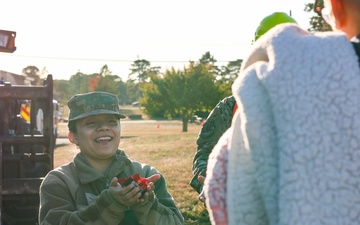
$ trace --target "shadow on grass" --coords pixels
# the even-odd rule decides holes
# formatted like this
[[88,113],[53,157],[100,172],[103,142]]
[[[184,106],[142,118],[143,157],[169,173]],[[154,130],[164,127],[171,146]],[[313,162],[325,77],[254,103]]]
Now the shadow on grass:
[[128,138],[134,138],[139,136],[121,136],[121,139]]
[[211,223],[209,219],[208,212],[205,210],[203,210],[200,214],[196,215],[190,214],[192,213],[183,212],[182,214],[185,220],[185,225],[211,225]]

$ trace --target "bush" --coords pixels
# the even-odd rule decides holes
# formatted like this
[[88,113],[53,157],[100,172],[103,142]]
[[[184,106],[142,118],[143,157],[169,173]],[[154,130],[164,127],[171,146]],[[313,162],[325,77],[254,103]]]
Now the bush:
[[142,119],[142,115],[140,114],[131,114],[133,115],[129,115],[128,118],[132,120],[141,120]]

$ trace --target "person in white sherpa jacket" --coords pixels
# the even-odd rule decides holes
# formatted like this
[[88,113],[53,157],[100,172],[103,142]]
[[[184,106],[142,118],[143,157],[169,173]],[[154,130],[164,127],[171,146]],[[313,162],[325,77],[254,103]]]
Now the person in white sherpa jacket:
[[350,40],[359,40],[360,33],[360,0],[325,0],[325,6],[329,12],[329,23],[336,32],[330,32],[311,34],[292,24],[278,25],[255,42],[252,52],[243,62],[240,74],[232,88],[239,108],[233,120],[231,128],[222,136],[210,155],[204,188],[208,209],[212,224],[227,224],[234,225],[249,224],[254,225],[335,224],[360,224],[360,70],[358,57]]

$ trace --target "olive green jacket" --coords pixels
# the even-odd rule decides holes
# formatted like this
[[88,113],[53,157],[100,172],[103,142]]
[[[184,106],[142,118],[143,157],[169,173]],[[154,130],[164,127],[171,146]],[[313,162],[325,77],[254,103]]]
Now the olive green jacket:
[[184,219],[167,190],[165,180],[163,176],[154,183],[155,187],[154,194],[149,196],[149,200],[141,204],[133,206],[129,208],[119,203],[110,193],[108,188],[111,181],[114,177],[123,178],[139,173],[143,177],[147,177],[159,173],[155,168],[130,160],[126,154],[122,151],[118,149],[113,163],[104,174],[99,172],[89,165],[81,153],[77,154],[73,162],[51,171],[45,178],[40,188],[40,203],[39,224],[44,225],[69,224],[99,224],[114,225],[123,224],[130,225],[134,224],[159,225],[180,225],[184,224]]
[[198,180],[198,175],[206,176],[206,170],[209,156],[213,148],[216,144],[222,135],[231,125],[234,107],[236,102],[233,96],[229,96],[220,101],[213,109],[210,113],[208,117],[202,127],[199,133],[197,140],[197,146],[196,153],[194,157],[192,170],[193,172],[193,177],[189,184],[199,193],[201,193],[203,186]]

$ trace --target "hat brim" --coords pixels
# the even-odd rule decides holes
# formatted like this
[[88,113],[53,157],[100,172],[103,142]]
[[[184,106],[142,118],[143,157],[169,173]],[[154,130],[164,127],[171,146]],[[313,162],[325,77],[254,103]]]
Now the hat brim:
[[118,117],[119,119],[126,118],[126,116],[122,114],[109,110],[103,109],[100,109],[96,110],[92,110],[92,111],[81,114],[71,119],[69,119],[69,122],[84,118],[90,116],[102,115],[105,114],[110,115],[114,115]]

